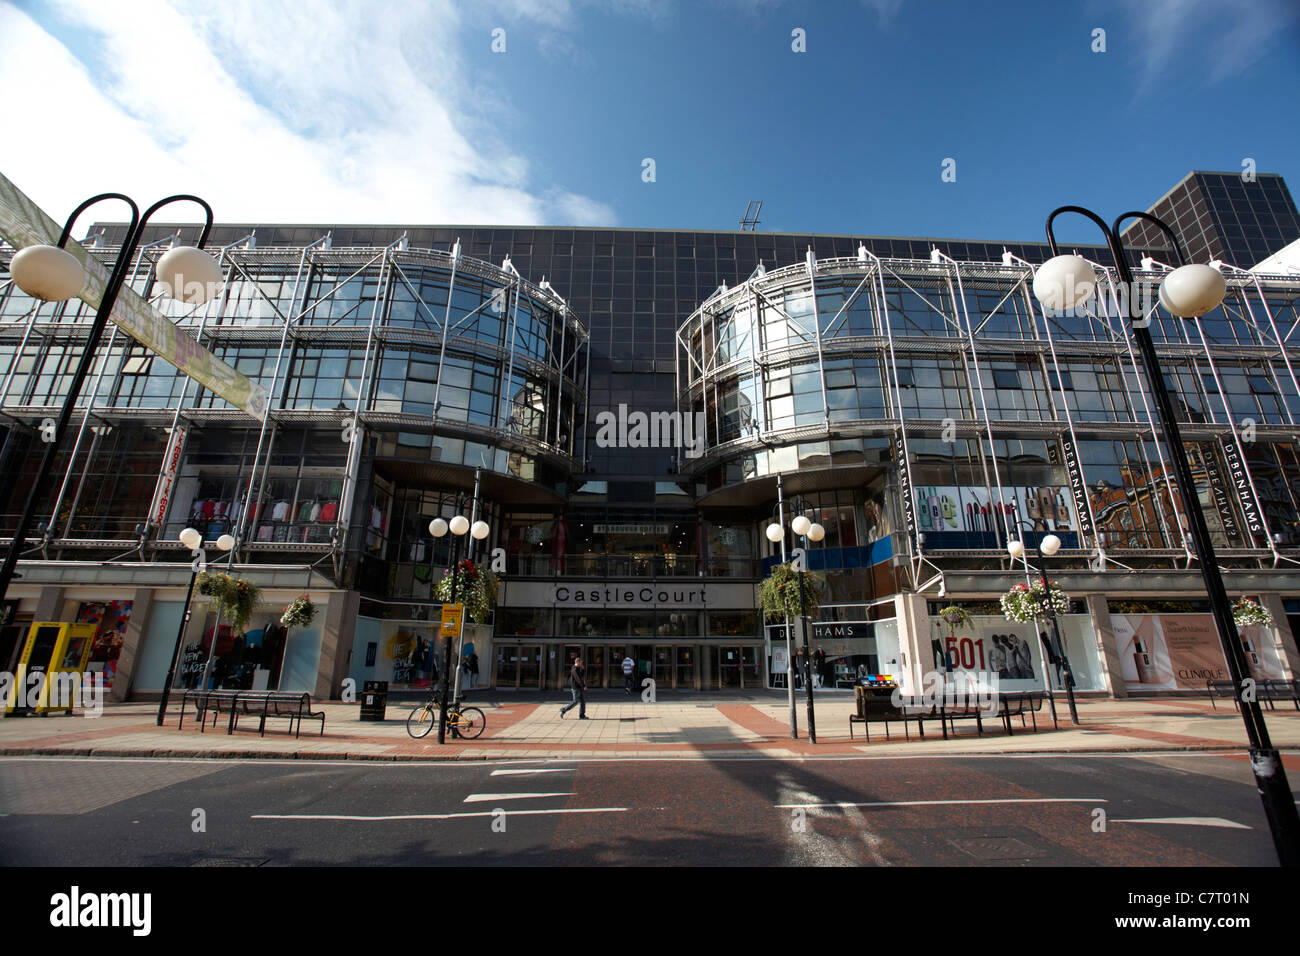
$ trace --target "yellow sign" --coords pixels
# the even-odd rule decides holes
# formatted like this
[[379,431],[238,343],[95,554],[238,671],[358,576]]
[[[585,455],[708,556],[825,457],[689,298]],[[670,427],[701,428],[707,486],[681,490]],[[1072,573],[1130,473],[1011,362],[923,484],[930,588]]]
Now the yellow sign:
[[83,673],[90,656],[97,625],[87,623],[35,622],[31,625],[17,670],[5,700],[5,713],[30,709],[37,713],[61,710],[72,712],[74,690],[79,691]]
[[464,604],[443,604],[441,614],[441,628],[443,636],[458,637],[461,632],[464,613]]

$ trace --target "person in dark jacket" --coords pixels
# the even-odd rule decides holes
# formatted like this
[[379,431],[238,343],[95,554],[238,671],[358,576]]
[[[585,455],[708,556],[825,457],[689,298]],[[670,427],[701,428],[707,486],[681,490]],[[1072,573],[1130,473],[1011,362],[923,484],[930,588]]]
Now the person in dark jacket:
[[571,691],[573,698],[571,703],[561,708],[560,714],[561,720],[566,713],[576,705],[580,705],[579,719],[588,719],[585,714],[585,668],[580,656],[574,662],[570,677]]

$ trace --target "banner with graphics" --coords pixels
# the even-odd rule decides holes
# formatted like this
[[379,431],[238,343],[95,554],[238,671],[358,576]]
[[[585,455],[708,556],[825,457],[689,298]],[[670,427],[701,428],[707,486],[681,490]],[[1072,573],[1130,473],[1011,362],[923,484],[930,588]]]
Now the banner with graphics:
[[[1226,680],[1230,678],[1212,615],[1206,614],[1140,614],[1136,615],[1112,615],[1111,620],[1125,686],[1130,691],[1205,690],[1206,680]],[[1257,679],[1283,679],[1285,675],[1271,628],[1253,626],[1240,630],[1251,675]]]
[[[995,673],[1000,691],[1042,690],[1045,669],[1055,690],[1064,689],[1062,662],[1056,659],[1048,622],[1010,623],[1002,615],[974,615],[970,624],[953,628],[936,615],[930,618],[930,654],[924,657],[922,670],[934,669],[956,676],[966,674],[977,682],[987,683]],[[1082,614],[1061,615],[1057,620],[1064,651],[1074,677],[1076,688],[1082,690],[1103,689],[1103,683],[1090,616]]]
[[[155,309],[125,283],[117,296],[110,318],[123,332],[232,405],[259,419],[265,415],[268,399],[267,390],[223,362]],[[33,244],[56,244],[62,229],[10,181],[0,173],[0,236],[18,250]],[[99,307],[111,272],[74,240],[69,239],[64,249],[80,261],[85,269],[86,283],[78,297],[93,308]]]

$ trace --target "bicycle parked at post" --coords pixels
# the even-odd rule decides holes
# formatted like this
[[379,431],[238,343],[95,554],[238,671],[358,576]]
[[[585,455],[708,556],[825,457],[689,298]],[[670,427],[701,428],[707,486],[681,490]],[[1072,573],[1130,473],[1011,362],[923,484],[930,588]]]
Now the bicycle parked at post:
[[[485,716],[478,707],[464,705],[463,699],[458,699],[449,705],[447,716],[447,725],[453,736],[462,739],[474,739],[481,735],[485,726]],[[429,700],[415,707],[407,718],[406,727],[409,735],[417,739],[427,736],[438,722],[440,707],[437,697],[431,697]]]

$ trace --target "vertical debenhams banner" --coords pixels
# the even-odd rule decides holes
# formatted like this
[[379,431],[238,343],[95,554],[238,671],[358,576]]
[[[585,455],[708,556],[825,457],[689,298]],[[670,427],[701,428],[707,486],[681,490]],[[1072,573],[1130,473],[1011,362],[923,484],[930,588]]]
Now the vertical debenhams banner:
[[[220,360],[124,284],[114,304],[110,319],[129,336],[169,362],[181,372],[234,406],[260,420],[266,414],[268,391]],[[38,244],[56,244],[62,229],[10,181],[0,173],[0,236],[17,249]],[[82,263],[87,282],[77,297],[92,307],[98,308],[109,278],[109,271],[77,242],[69,239],[65,249]]]

